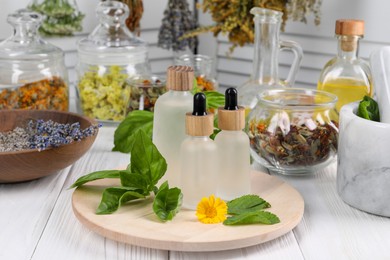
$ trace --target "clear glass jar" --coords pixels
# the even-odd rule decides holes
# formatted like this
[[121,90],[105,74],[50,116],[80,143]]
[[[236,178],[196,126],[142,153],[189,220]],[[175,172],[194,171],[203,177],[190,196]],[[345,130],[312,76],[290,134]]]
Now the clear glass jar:
[[42,109],[68,111],[69,105],[69,95],[67,77],[67,72],[64,63],[64,55],[62,50],[39,37],[38,32],[39,27],[42,21],[42,17],[40,14],[23,9],[9,15],[7,20],[14,28],[14,34],[4,41],[0,43],[0,109]]
[[154,112],[154,106],[156,102],[158,97],[167,92],[165,79],[163,79],[157,76],[151,76],[149,77],[145,77],[141,78],[133,79],[129,81],[130,91],[130,96],[127,109],[127,113],[136,110],[144,110]]
[[[300,45],[292,41],[283,41],[279,40],[281,22],[283,13],[279,11],[264,8],[254,7],[249,12],[254,15],[255,36],[254,43],[253,71],[249,80],[237,88],[239,95],[239,105],[246,107],[247,115],[249,111],[254,108],[257,102],[256,96],[262,91],[269,88],[292,87],[302,59],[303,53]],[[279,79],[278,67],[279,51],[282,50],[289,50],[293,52],[295,56],[288,75],[285,81]]]
[[359,40],[364,36],[364,21],[360,20],[336,20],[336,36],[338,39],[338,51],[336,56],[326,63],[326,64],[321,72],[317,87],[318,89],[332,93],[338,96],[338,101],[336,105],[337,112],[339,112],[342,106],[349,103],[362,100],[365,95],[372,96],[373,94],[372,78],[370,68],[367,62],[358,56],[359,46]]
[[78,49],[79,61],[77,66],[78,76],[78,93],[82,112],[87,116],[94,118],[100,121],[113,122],[120,122],[125,118],[130,94],[129,80],[136,78],[141,78],[150,75],[150,66],[148,60],[148,46],[146,42],[134,36],[125,25],[125,21],[128,16],[129,12],[127,5],[116,1],[106,1],[98,4],[96,11],[100,23],[87,38],[81,39],[78,43]]
[[194,55],[190,54],[185,54],[175,59],[176,66],[177,65],[191,66],[194,70],[194,74],[197,82],[197,85],[200,91],[218,91],[218,83],[215,78],[214,71],[214,59],[206,55],[202,55],[198,54]]
[[41,26],[39,30],[41,34],[48,35],[54,35],[65,36],[72,35],[76,32],[82,31],[82,22],[84,15],[79,10],[75,0],[31,0],[29,6],[28,4],[28,9],[40,13],[44,18]]
[[277,89],[267,90],[258,95],[259,102],[254,109],[250,112],[248,120],[247,132],[250,139],[251,155],[257,162],[271,170],[284,174],[302,174],[309,173],[324,167],[334,160],[337,153],[338,129],[337,118],[335,118],[334,108],[337,98],[335,95],[322,91],[303,89],[289,88],[287,89]]

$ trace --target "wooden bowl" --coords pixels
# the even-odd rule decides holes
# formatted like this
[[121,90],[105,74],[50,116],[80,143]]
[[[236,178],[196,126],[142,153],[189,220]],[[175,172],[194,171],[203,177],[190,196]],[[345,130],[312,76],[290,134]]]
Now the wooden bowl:
[[[96,135],[54,148],[49,148],[43,151],[33,150],[28,150],[12,152],[0,152],[0,183],[10,183],[27,181],[37,179],[54,173],[72,164],[85,154],[94,142]],[[11,130],[18,126],[21,126],[31,119],[35,119],[52,120],[59,123],[72,123],[79,122],[82,130],[98,123],[93,119],[69,112],[65,112],[42,110],[0,110],[0,132],[6,132]]]

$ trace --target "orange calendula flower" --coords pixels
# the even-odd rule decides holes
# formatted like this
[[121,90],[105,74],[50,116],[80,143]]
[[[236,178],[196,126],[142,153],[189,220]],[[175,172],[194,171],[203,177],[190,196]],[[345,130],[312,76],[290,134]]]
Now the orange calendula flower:
[[227,206],[225,202],[219,198],[215,198],[215,197],[216,196],[212,195],[208,198],[204,197],[199,203],[197,206],[196,215],[198,218],[200,222],[207,224],[213,224],[223,222],[226,218],[227,210]]

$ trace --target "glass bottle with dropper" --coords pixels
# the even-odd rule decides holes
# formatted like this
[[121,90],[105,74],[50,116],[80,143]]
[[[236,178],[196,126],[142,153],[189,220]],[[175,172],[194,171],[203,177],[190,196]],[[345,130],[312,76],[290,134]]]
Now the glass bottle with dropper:
[[182,141],[186,138],[185,131],[185,127],[186,113],[192,109],[193,105],[193,96],[190,91],[192,88],[194,76],[194,72],[192,68],[188,66],[170,66],[167,70],[167,78],[166,87],[168,91],[158,98],[155,104],[154,110],[153,131],[153,141],[156,146],[167,162],[167,171],[159,183],[160,184],[167,180],[168,180],[170,186],[175,187],[179,185],[179,177],[180,173],[179,160],[179,154]]
[[206,109],[206,96],[202,93],[196,93],[194,99],[193,112],[186,113],[186,131],[187,137],[182,143],[180,153],[181,175],[180,174],[181,183],[180,187],[183,194],[183,208],[195,210],[200,200],[204,197],[208,197],[216,192],[216,188],[218,169],[218,162],[217,147],[213,140],[209,137],[213,132],[213,113],[207,114]]
[[218,183],[217,196],[228,201],[250,193],[250,150],[249,139],[246,133],[242,131],[245,126],[245,108],[241,106],[237,107],[237,90],[234,88],[228,88],[225,93],[225,106],[218,109],[218,128],[222,130],[217,135],[215,139],[218,149],[220,177]]
[[317,88],[337,95],[338,99],[336,106],[337,113],[339,112],[342,106],[348,103],[360,100],[366,95],[371,96],[373,95],[371,72],[368,63],[358,56],[359,46],[359,40],[364,36],[364,21],[360,20],[346,20],[342,19],[336,21],[335,33],[338,39],[338,49],[337,56],[328,61],[321,72]]

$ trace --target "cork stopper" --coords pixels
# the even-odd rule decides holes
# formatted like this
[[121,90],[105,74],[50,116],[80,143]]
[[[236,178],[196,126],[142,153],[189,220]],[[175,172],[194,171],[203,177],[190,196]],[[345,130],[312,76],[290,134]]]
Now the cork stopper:
[[193,86],[194,72],[193,68],[189,66],[170,66],[167,70],[166,88],[170,90],[181,91],[187,91],[191,90]]
[[193,112],[186,113],[186,134],[192,136],[208,136],[212,134],[214,129],[213,124],[214,117],[213,114],[207,114],[206,109],[206,96],[202,93],[198,93],[194,95],[194,107]]
[[336,21],[336,25],[335,30],[336,35],[340,35],[359,36],[363,36],[364,34],[364,21],[362,20],[352,20],[344,19],[340,19]]
[[238,107],[237,104],[238,103],[237,98],[238,94],[236,88],[228,88],[225,92],[225,106],[218,109],[218,128],[222,130],[235,131],[242,130],[245,126],[245,111],[244,107]]

